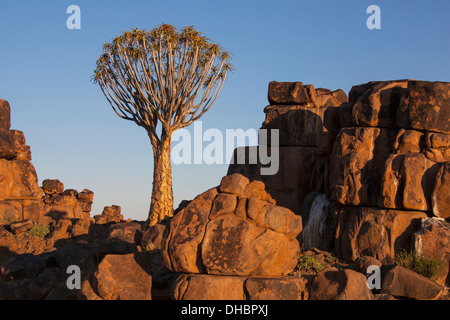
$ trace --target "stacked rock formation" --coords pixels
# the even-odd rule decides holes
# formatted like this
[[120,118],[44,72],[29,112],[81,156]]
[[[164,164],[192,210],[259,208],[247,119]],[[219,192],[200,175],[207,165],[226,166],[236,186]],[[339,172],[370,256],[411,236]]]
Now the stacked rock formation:
[[[300,243],[295,239],[302,229],[301,217],[296,215],[287,208],[276,206],[270,195],[265,191],[264,184],[259,181],[252,181],[240,174],[224,176],[219,187],[211,189],[201,194],[191,201],[172,218],[165,232],[162,242],[162,253],[164,265],[172,271],[189,275],[179,277],[174,286],[173,297],[177,299],[251,299],[249,295],[244,295],[244,288],[255,287],[252,292],[256,295],[258,283],[264,287],[266,282],[275,283],[276,290],[289,290],[292,286],[296,288],[301,287],[302,280],[283,277],[295,269]],[[219,290],[206,290],[206,284],[215,283],[214,288]],[[295,299],[300,299],[302,290],[295,290]],[[232,287],[240,289],[227,290]]]
[[0,225],[18,221],[28,220],[40,224],[47,224],[54,220],[62,218],[90,219],[90,212],[93,201],[93,192],[86,189],[79,193],[74,189],[64,190],[64,186],[59,180],[53,179],[44,180],[40,188],[36,171],[31,162],[31,151],[26,142],[23,132],[16,130],[10,130],[11,123],[9,102],[0,99]]
[[37,176],[34,166],[30,163],[31,157],[30,147],[26,145],[26,141],[23,132],[16,130],[10,130],[11,123],[9,102],[0,99],[0,224],[16,221],[31,219],[37,221],[42,217],[41,213],[43,208],[42,197],[42,189],[39,188]]
[[105,206],[103,211],[101,215],[96,215],[93,217],[96,224],[97,223],[102,224],[112,222],[121,222],[125,219],[123,219],[123,215],[121,213],[121,207],[116,205],[111,205],[113,206]]
[[64,190],[64,187],[63,183],[56,179],[47,179],[43,181],[42,186],[44,193],[43,201],[45,205],[44,208],[44,215],[52,218],[56,220],[63,218],[90,219],[90,214],[94,193],[88,189],[84,189],[82,192],[78,193],[78,191],[73,189]]
[[[347,100],[347,95],[341,90],[332,91],[321,88],[315,89],[313,85],[304,85],[300,82],[274,82],[269,83],[268,96],[269,105],[264,110],[266,117],[261,129],[275,129],[279,130],[279,171],[273,175],[261,175],[259,169],[263,166],[258,159],[257,164],[253,165],[248,162],[242,163],[237,157],[237,149],[234,156],[234,164],[230,165],[228,174],[241,173],[250,178],[263,181],[269,194],[276,200],[277,204],[288,208],[297,214],[301,214],[301,209],[306,195],[313,191],[323,191],[327,160],[330,155],[336,133],[336,129],[330,126],[330,131],[324,126],[324,122],[329,121],[334,110]],[[272,146],[272,141],[268,139],[268,147]],[[248,147],[246,151],[248,155],[252,147]]]
[[407,80],[373,82],[353,87],[349,94],[349,102],[342,105],[339,110],[340,130],[336,139],[330,163],[330,193],[333,200],[340,205],[336,241],[336,252],[345,259],[353,260],[362,254],[371,255],[383,261],[392,261],[399,250],[410,246],[412,234],[420,227],[421,220],[430,217],[450,218],[450,210],[448,192],[449,184],[448,175],[450,155],[449,143],[450,123],[450,83]]
[[365,256],[375,257],[384,263],[391,263],[400,250],[409,248],[443,260],[447,266],[444,277],[448,275],[448,264],[450,253],[442,244],[448,242],[449,224],[442,219],[449,219],[450,213],[449,182],[450,130],[450,83],[408,80],[371,82],[353,87],[349,93],[349,99],[340,91],[331,92],[296,83],[269,83],[269,106],[265,108],[266,118],[262,128],[280,130],[280,171],[272,176],[258,176],[260,164],[231,164],[228,173],[238,172],[265,182],[268,191],[279,205],[285,206],[302,216],[304,229],[299,239],[305,249],[315,247],[325,250],[333,250],[339,258],[349,261]]

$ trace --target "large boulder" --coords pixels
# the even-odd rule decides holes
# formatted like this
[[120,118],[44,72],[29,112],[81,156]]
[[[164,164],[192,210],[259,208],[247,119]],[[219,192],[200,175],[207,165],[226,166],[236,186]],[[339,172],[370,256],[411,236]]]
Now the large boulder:
[[118,222],[116,223],[123,221],[123,216],[121,213],[121,207],[117,205],[114,205],[110,206],[105,206],[101,215],[96,215],[93,217],[96,223],[101,224],[103,224],[111,222]]
[[309,105],[313,103],[311,96],[307,87],[303,86],[303,82],[279,82],[273,81],[269,83],[268,94],[268,99],[270,104],[277,104],[300,105]]
[[393,296],[418,300],[436,300],[444,293],[444,287],[431,280],[408,269],[397,265],[391,265],[383,268],[381,279],[382,279],[381,288],[382,293],[389,294]]
[[57,179],[45,179],[42,183],[43,192],[46,194],[56,194],[63,193],[64,189],[64,186],[62,182]]
[[450,133],[450,125],[449,121],[450,113],[450,100],[449,96],[450,88],[450,83],[444,82],[435,82],[411,80],[400,80],[396,81],[375,81],[355,86],[351,90],[349,94],[349,106],[341,112],[348,114],[341,117],[347,119],[346,124],[352,126],[363,126],[385,128],[398,128],[445,133]]
[[450,83],[446,82],[410,81],[408,81],[408,84],[399,106],[396,117],[396,122],[399,127],[427,131],[446,133],[450,133]]
[[0,130],[0,158],[4,159],[11,160],[17,157],[17,153],[15,145],[14,137],[10,130]]
[[354,86],[349,93],[349,102],[342,104],[339,110],[339,120],[341,127],[336,139],[330,161],[330,194],[337,203],[348,206],[375,206],[391,209],[401,209],[425,211],[445,218],[448,199],[446,189],[445,165],[440,164],[449,161],[450,153],[449,123],[450,103],[449,95],[450,83],[407,80],[379,81]]
[[[433,186],[439,166],[430,160],[422,153],[408,153],[406,154],[392,155],[387,159],[377,203],[380,207],[429,211],[433,210],[431,201]],[[436,202],[441,205],[441,198]]]
[[372,294],[367,285],[365,276],[363,274],[350,269],[340,270],[334,267],[330,267],[318,273],[313,280],[310,291],[310,300],[372,300],[373,298]]
[[349,261],[355,261],[358,257],[365,256],[370,256],[376,258],[384,263],[393,262],[397,253],[404,249],[409,248],[411,241],[412,234],[420,228],[420,219],[428,217],[425,213],[418,211],[410,211],[390,210],[365,207],[343,207],[339,209],[337,228],[335,237],[335,249],[337,257]]
[[93,299],[93,296],[97,295],[97,299],[112,300],[151,300],[152,278],[150,272],[149,258],[146,252],[130,254],[119,255],[113,254],[105,256],[98,266],[91,279],[84,281],[80,294],[80,298],[84,299],[88,298]]
[[353,127],[341,129],[335,142],[331,159],[331,164],[330,185],[332,186],[331,195],[336,202],[343,205],[359,205],[376,206],[380,187],[381,178],[383,174],[386,161],[390,153],[393,153],[393,143],[397,133],[395,130],[366,127]]
[[185,274],[178,277],[175,281],[172,288],[172,298],[176,300],[306,300],[308,296],[305,286],[305,280],[302,278],[288,277],[276,277],[272,278],[256,277],[230,276],[209,275],[201,274],[193,274],[187,275]]
[[172,288],[172,298],[175,300],[244,300],[245,296],[244,291],[244,285],[245,277],[235,277],[214,275],[196,274],[189,275],[185,274],[178,277],[175,281]]
[[435,216],[448,219],[450,218],[450,196],[449,198],[450,190],[450,160],[441,165],[438,173],[437,173],[434,187],[432,191],[431,199],[432,211]]
[[371,82],[352,87],[349,97],[352,126],[382,127],[387,128],[397,127],[395,119],[397,111],[403,95],[408,84],[408,80],[402,80],[398,81],[389,81]]
[[0,99],[0,130],[9,130],[11,125],[10,107],[9,103],[5,100]]
[[437,259],[443,262],[442,270],[439,270],[435,280],[442,284],[446,283],[450,283],[450,224],[444,220],[439,218],[422,218],[421,221],[420,229],[412,235],[412,247],[419,256],[424,256],[433,259]]
[[247,276],[251,275],[272,276],[286,275],[295,268],[299,247],[296,237],[302,230],[302,219],[286,208],[273,205],[269,197],[261,187],[261,183],[250,183],[247,178],[239,174],[234,174],[223,178],[219,187],[208,190],[198,196],[172,218],[162,241],[163,260],[166,267],[170,270],[183,273],[203,273],[225,275],[238,275]]
[[34,166],[29,161],[23,160],[11,160],[11,161],[0,159],[0,200],[7,200],[40,199],[42,196],[42,190],[38,185],[37,175]]
[[[264,109],[266,116],[264,123],[262,125],[262,129],[272,130],[273,129],[277,129],[279,134],[279,146],[292,146],[317,147],[324,135],[324,127],[323,125],[324,113],[323,109],[292,105],[270,105]],[[271,142],[269,138],[269,144]]]

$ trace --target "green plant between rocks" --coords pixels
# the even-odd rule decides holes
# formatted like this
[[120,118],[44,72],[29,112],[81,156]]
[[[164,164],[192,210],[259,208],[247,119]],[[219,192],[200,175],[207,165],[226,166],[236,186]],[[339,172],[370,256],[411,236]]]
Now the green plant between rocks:
[[432,258],[422,254],[419,254],[410,250],[402,250],[396,255],[395,259],[395,263],[400,266],[407,268],[417,273],[430,279],[435,278],[442,269],[444,265],[443,261],[439,259]]
[[43,238],[50,233],[50,226],[48,225],[44,225],[34,224],[33,226],[26,234],[27,237],[36,237]]
[[318,260],[311,256],[305,256],[307,255],[303,256],[299,256],[297,265],[295,269],[296,272],[318,272],[324,269],[324,264]]

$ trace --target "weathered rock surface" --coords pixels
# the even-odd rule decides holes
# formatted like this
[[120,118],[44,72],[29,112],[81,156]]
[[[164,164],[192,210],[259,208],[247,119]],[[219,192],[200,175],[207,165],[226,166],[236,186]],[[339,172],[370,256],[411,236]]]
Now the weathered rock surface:
[[266,278],[260,277],[226,276],[199,274],[193,274],[189,275],[185,274],[178,277],[174,284],[172,291],[172,298],[176,300],[306,300],[308,296],[305,287],[305,280],[301,278],[289,277],[282,277]]
[[433,187],[431,197],[431,201],[432,211],[435,216],[447,219],[449,219],[450,217],[450,162],[448,161],[444,163],[443,162],[436,176],[435,183]]
[[[268,129],[268,137],[269,155],[271,151],[271,132],[273,128],[279,131],[279,164],[278,171],[274,174],[267,175],[261,174],[261,169],[269,165],[262,165],[258,155],[260,150],[256,147],[238,148],[233,156],[234,162],[229,166],[228,174],[240,173],[253,180],[257,179],[265,183],[267,192],[276,200],[277,204],[288,208],[297,214],[302,214],[301,210],[305,196],[312,191],[325,192],[329,182],[328,173],[329,169],[327,160],[331,153],[335,137],[340,127],[338,116],[338,106],[348,101],[347,95],[341,90],[333,91],[321,88],[315,89],[313,85],[304,85],[300,82],[270,82],[269,87],[268,98],[270,105],[264,109],[266,117],[261,129]],[[240,150],[245,150],[244,157],[239,157]]]
[[450,271],[449,267],[450,261],[450,223],[449,223],[442,219],[434,218],[422,218],[421,221],[420,229],[412,235],[412,244],[411,246],[418,255],[423,255],[429,258],[442,260],[443,264],[442,268],[437,275],[435,280],[442,284],[450,283]]
[[331,267],[319,272],[315,277],[311,286],[310,297],[311,300],[372,300],[373,298],[372,294],[367,285],[365,276],[361,273],[349,269],[343,270],[338,270],[337,268]]
[[[255,197],[255,192],[250,190],[256,185],[242,175],[235,174],[223,177],[220,187],[211,189],[198,196],[176,215],[170,222],[162,243],[164,263],[168,269],[176,272],[189,273],[202,273],[226,275],[250,275],[273,276],[285,275],[294,269],[299,248],[298,241],[295,239],[302,229],[301,217],[296,215],[286,208],[275,206],[265,199],[271,199],[264,193],[259,183],[256,190],[263,196]],[[249,198],[246,194],[252,194]]]
[[371,256],[379,260],[384,263],[393,262],[396,254],[402,249],[406,249],[410,246],[412,234],[419,229],[421,218],[427,218],[426,214],[422,212],[390,210],[365,207],[341,207],[338,216],[338,221],[335,239],[335,250],[337,257],[349,261],[354,261],[361,256]]
[[151,268],[149,262],[150,260],[147,253],[141,253],[120,255],[109,255],[105,256],[98,266],[92,278],[84,281],[80,295],[85,298],[89,297],[91,300],[96,293],[99,299],[110,300],[151,300],[151,291],[152,285]]
[[119,222],[123,221],[123,216],[121,213],[121,207],[116,205],[111,205],[113,206],[108,206],[104,207],[104,209],[101,215],[96,215],[93,217],[96,223],[103,224],[111,222]]
[[49,195],[63,193],[64,189],[64,187],[63,183],[56,179],[47,179],[42,182],[42,186],[44,193]]
[[302,105],[308,105],[312,103],[312,97],[308,94],[308,90],[304,87],[302,82],[279,82],[273,81],[269,83],[268,95],[268,99],[270,104],[279,104]]
[[0,130],[9,130],[11,125],[10,108],[8,101],[0,99]]
[[[23,131],[11,130],[10,105],[0,99],[0,299],[168,299],[232,299],[237,300],[280,299],[298,300],[309,299],[440,299],[444,292],[442,284],[449,282],[449,196],[450,131],[449,127],[450,99],[450,83],[409,80],[371,82],[353,87],[348,96],[341,90],[332,91],[296,82],[270,82],[268,95],[269,105],[264,110],[266,116],[262,129],[279,129],[278,171],[272,175],[262,175],[263,159],[251,159],[250,154],[258,154],[262,147],[246,147],[245,162],[230,165],[229,175],[223,178],[220,185],[201,194],[177,209],[172,219],[147,229],[142,222],[125,222],[119,206],[106,207],[101,215],[90,218],[93,191],[67,189],[58,179],[44,180],[40,189]],[[444,267],[434,280],[430,280],[400,266],[387,266],[399,251],[411,247],[417,254],[444,261]],[[316,261],[337,267],[310,274],[293,273],[300,250],[297,238]],[[370,265],[382,266],[382,290],[371,293],[366,284],[366,270]],[[69,290],[65,284],[67,267],[76,264],[82,269],[82,290]],[[44,237],[28,235],[35,223],[49,225],[50,232]],[[327,263],[328,254],[320,249],[334,252],[342,261]],[[277,143],[270,138],[268,142],[268,154],[276,154],[274,147]],[[174,281],[175,274],[171,271],[184,273]]]
[[383,268],[381,289],[383,293],[389,294],[393,296],[421,300],[436,300],[445,292],[443,287],[427,278],[400,266],[394,265],[392,266],[387,266]]
[[448,161],[449,152],[448,119],[450,108],[448,94],[450,87],[449,83],[408,80],[390,81],[372,82],[353,87],[349,95],[349,103],[341,106],[339,111],[341,125],[346,126],[339,131],[330,161],[330,176],[331,194],[334,200],[342,205],[377,206],[384,208],[418,210],[446,215],[448,198],[444,196],[446,183],[439,183],[445,176],[445,167],[442,163]]

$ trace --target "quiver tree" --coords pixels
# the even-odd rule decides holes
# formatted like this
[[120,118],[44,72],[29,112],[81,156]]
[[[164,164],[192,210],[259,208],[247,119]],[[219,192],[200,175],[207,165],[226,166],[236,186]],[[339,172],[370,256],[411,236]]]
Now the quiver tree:
[[163,24],[150,31],[135,29],[123,33],[103,46],[103,53],[97,61],[93,79],[100,87],[103,93],[117,115],[123,119],[129,120],[144,128],[149,136],[153,151],[154,159],[153,183],[148,224],[153,225],[165,218],[173,215],[173,196],[170,154],[171,150],[171,138],[174,131],[187,126],[200,118],[214,104],[232,66],[229,62],[230,55],[191,26],[185,28],[180,31],[168,24]]

